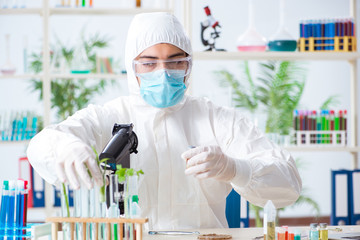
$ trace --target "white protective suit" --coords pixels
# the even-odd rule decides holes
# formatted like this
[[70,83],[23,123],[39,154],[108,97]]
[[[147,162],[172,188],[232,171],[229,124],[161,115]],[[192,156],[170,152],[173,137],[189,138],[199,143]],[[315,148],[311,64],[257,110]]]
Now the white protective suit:
[[[171,43],[192,56],[191,44],[181,25],[173,15],[166,13],[147,13],[136,15],[130,26],[126,46],[126,54],[125,58],[128,75],[129,96],[120,97],[102,106],[90,105],[59,124],[48,127],[34,137],[28,148],[28,157],[35,170],[49,183],[57,182],[55,162],[64,155],[71,156],[67,150],[70,143],[80,141],[89,146],[94,146],[100,153],[111,137],[111,133],[114,123],[133,123],[135,132],[139,138],[138,154],[131,154],[131,168],[142,169],[145,173],[139,184],[139,203],[142,210],[142,215],[148,217],[153,229],[223,228],[228,226],[225,215],[226,198],[232,188],[253,204],[264,206],[267,200],[271,199],[277,207],[283,207],[293,203],[299,196],[302,186],[300,177],[294,161],[290,154],[272,143],[249,121],[236,109],[217,106],[207,99],[192,97],[186,94],[180,103],[168,108],[155,108],[146,103],[140,95],[139,86],[132,67],[132,62],[144,49],[159,43]],[[231,182],[222,182],[211,178],[199,180],[193,176],[185,176],[186,162],[181,157],[182,153],[188,150],[188,146],[206,146],[217,144],[226,155],[236,159],[236,174]]]

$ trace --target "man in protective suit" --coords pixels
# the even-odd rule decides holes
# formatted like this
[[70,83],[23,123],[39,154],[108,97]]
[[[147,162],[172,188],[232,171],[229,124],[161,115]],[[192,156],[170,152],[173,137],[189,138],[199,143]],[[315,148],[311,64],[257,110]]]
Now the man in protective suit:
[[176,17],[168,13],[144,13],[135,16],[130,26],[127,38],[125,57],[128,78],[129,96],[123,96],[109,102],[102,106],[90,105],[59,124],[48,126],[33,138],[28,148],[28,158],[35,169],[48,183],[67,182],[75,189],[79,189],[81,180],[88,188],[94,187],[87,170],[88,168],[97,184],[102,185],[101,173],[95,160],[95,155],[91,148],[93,145],[100,153],[112,136],[113,123],[132,123],[139,140],[138,153],[130,156],[131,168],[141,169],[145,172],[139,183],[139,203],[144,217],[148,217],[153,229],[219,228],[228,227],[225,215],[226,198],[233,187],[243,197],[255,205],[264,206],[267,200],[272,200],[277,208],[284,207],[296,201],[301,191],[302,184],[295,162],[288,152],[275,145],[238,111],[232,108],[217,106],[207,99],[194,97],[185,94],[192,65],[192,50],[190,41]]

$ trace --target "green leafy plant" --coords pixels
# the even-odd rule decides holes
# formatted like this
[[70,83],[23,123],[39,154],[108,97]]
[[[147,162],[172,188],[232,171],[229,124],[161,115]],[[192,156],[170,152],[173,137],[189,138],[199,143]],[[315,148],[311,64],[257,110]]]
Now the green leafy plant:
[[[102,171],[102,176],[103,184],[100,188],[100,202],[105,202],[106,199],[105,194],[106,184],[106,180],[105,171]],[[101,163],[105,163],[106,166],[107,164],[107,160],[108,162],[109,158],[105,158],[101,160],[99,160],[99,156],[94,146],[92,146],[92,148],[95,154],[95,159],[98,164],[99,169],[101,169]],[[91,177],[91,174],[89,170],[88,172]]]
[[[58,79],[52,79],[51,84],[51,107],[56,110],[57,115],[60,121],[73,114],[78,110],[84,108],[90,101],[95,96],[104,92],[105,88],[110,84],[115,84],[114,80],[108,81],[110,80],[101,79],[93,83],[88,79],[56,78]],[[109,46],[108,38],[102,37],[98,34],[95,34],[86,39],[82,34],[82,41],[88,60],[91,64],[91,72],[96,72],[96,50],[105,48]],[[74,57],[75,47],[69,46],[64,44],[58,39],[56,45],[52,46],[51,55],[51,61],[57,61],[57,58],[63,59],[69,67]],[[31,53],[30,69],[35,73],[38,73],[42,71],[42,54]],[[31,82],[33,91],[39,91],[40,95],[39,96],[41,100],[43,97],[43,84],[41,80],[33,79]]]
[[[286,61],[269,61],[259,64],[260,73],[257,79],[253,77],[250,70],[249,63],[246,61],[241,64],[241,76],[239,81],[230,71],[223,70],[215,72],[219,79],[221,86],[232,88],[233,96],[235,107],[242,108],[254,114],[258,111],[266,112],[266,116],[265,133],[277,133],[283,135],[288,135],[292,129],[293,123],[293,111],[299,107],[300,100],[304,90],[306,75],[306,69],[296,62]],[[304,204],[310,205],[318,217],[320,212],[319,205],[307,195],[304,187],[301,195],[292,207]],[[332,106],[338,103],[336,96],[331,96],[325,100],[319,109],[328,109]],[[255,221],[257,228],[262,226],[260,214],[262,208],[251,204],[251,208],[255,214]],[[299,166],[299,159],[296,164]],[[283,208],[277,211],[283,211]]]
[[116,166],[117,169],[115,173],[118,177],[119,184],[125,181],[127,176],[134,176],[135,174],[139,177],[140,175],[144,174],[143,170],[140,170],[136,171],[132,168],[123,168],[121,164],[117,165]]

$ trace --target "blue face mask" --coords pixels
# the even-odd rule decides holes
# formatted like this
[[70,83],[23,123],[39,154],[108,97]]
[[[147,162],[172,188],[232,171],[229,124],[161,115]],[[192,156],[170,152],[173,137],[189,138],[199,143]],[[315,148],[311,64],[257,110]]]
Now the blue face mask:
[[183,98],[186,87],[184,83],[184,79],[185,71],[181,70],[176,70],[162,69],[157,71],[147,73],[139,74],[139,77],[141,81],[140,86],[140,93],[143,99],[149,104],[155,107],[160,108],[165,108],[173,106],[180,102]]

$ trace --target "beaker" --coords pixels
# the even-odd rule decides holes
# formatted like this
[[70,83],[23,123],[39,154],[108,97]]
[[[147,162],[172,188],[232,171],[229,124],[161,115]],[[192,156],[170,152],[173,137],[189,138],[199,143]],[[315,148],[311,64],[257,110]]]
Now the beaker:
[[248,22],[249,20],[249,25],[246,31],[238,38],[237,43],[237,49],[240,51],[265,51],[266,49],[266,39],[260,33],[259,34],[255,28],[254,21],[254,17],[253,0],[249,0],[249,15]]
[[280,9],[280,24],[278,29],[274,35],[270,38],[268,45],[270,51],[295,51],[297,46],[297,41],[293,39],[288,31],[286,30],[284,21],[285,9],[285,0],[280,0],[280,5],[279,3]]
[[92,64],[91,63],[87,54],[83,41],[80,41],[80,44],[75,48],[73,58],[71,62],[71,73],[78,74],[85,74],[90,73]]
[[1,66],[1,70],[2,74],[7,75],[11,75],[15,74],[16,70],[16,67],[12,63],[10,59],[10,34],[6,34],[5,36],[6,44],[6,57],[7,59],[4,65]]

